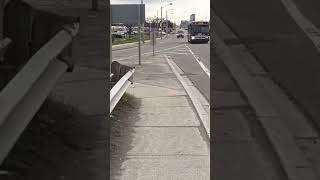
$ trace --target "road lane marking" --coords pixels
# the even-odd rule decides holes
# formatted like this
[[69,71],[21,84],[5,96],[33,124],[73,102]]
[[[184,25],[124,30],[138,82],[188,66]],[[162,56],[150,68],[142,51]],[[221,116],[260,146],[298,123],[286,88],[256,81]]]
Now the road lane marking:
[[290,15],[295,21],[298,25],[305,33],[313,43],[319,52],[320,52],[320,32],[318,28],[309,20],[305,17],[292,0],[281,0],[285,8],[286,8]]
[[193,56],[199,64],[200,66],[208,76],[210,79],[210,69],[209,71],[207,67],[205,67],[205,66],[197,55],[195,55],[191,49],[185,44],[185,45],[188,49],[189,51]]

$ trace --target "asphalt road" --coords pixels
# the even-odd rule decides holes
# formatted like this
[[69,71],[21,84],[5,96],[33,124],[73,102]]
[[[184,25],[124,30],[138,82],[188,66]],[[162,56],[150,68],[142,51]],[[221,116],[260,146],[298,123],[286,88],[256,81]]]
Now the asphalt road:
[[[210,44],[189,44],[186,38],[181,39],[177,39],[175,35],[169,35],[169,37],[162,40],[157,40],[155,51],[158,53],[164,54],[172,57],[173,61],[181,68],[192,82],[204,96],[209,103],[210,99],[210,79],[201,67],[195,58],[191,53],[188,48],[189,47],[194,54],[203,62],[207,69],[210,69]],[[114,61],[132,58],[132,59],[136,60],[138,55],[138,47],[132,48],[112,51],[112,60]],[[150,41],[141,47],[141,52],[142,56],[152,54],[152,47]]]
[[[178,39],[174,38],[172,39],[180,43],[181,43],[185,44],[177,48],[171,49],[173,50],[162,52],[167,55],[171,56],[173,60],[185,74],[197,88],[204,96],[207,100],[209,103],[210,101],[210,78],[201,67],[194,56],[199,57],[199,58],[203,63],[207,69],[210,69],[210,44],[189,44],[186,39],[187,38],[182,39]],[[194,54],[193,56],[189,50],[189,48]]]
[[[320,58],[319,54],[311,41],[298,26],[282,4],[280,0],[270,0],[266,1],[246,0],[239,1],[227,0],[215,0],[213,4],[214,10],[222,19],[238,36],[242,41],[251,51],[255,55],[257,59],[266,69],[274,80],[296,101],[314,121],[320,124],[320,114],[319,110],[320,104],[320,83],[318,83],[320,75]],[[319,9],[320,5],[320,1],[314,1],[294,0],[300,11],[314,24],[319,28],[320,26],[320,20],[319,22],[320,13]]]

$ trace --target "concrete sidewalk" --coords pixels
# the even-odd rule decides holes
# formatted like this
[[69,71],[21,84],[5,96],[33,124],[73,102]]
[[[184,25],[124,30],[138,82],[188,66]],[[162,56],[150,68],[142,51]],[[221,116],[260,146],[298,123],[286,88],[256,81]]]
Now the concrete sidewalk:
[[199,119],[187,94],[162,55],[151,56],[143,57],[142,61],[142,65],[135,65],[137,61],[132,59],[120,61],[120,63],[136,67],[136,72],[134,76],[134,83],[126,92],[133,95],[136,103],[130,115],[121,120],[125,122],[130,122],[128,126],[122,129],[119,137],[112,137],[111,141],[120,143],[117,149],[111,153],[111,180],[164,180],[210,180],[209,145],[209,141],[204,129],[201,125]]

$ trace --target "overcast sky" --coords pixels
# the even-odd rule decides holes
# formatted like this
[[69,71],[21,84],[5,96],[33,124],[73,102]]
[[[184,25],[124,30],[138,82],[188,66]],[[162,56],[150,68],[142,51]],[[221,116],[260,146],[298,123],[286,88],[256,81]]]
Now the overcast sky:
[[[169,10],[168,15],[169,20],[174,21],[179,25],[181,20],[189,20],[192,13],[196,14],[196,19],[197,21],[202,20],[209,21],[210,17],[210,0],[143,0],[144,3],[146,7],[146,18],[152,16],[156,16],[158,11],[159,19],[161,14],[160,13],[161,5],[165,5],[170,3],[171,2],[174,4],[171,6],[166,6],[163,10],[163,18],[165,18],[165,10]],[[141,0],[110,0],[111,4],[136,4],[141,3]]]

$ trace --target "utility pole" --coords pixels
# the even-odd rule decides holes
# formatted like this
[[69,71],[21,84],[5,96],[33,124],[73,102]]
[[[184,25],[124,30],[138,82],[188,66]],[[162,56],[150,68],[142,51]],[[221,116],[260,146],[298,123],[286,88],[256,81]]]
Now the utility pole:
[[157,31],[156,29],[157,34],[159,30],[158,17],[158,9],[157,12],[157,16],[156,25]]

